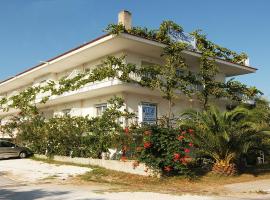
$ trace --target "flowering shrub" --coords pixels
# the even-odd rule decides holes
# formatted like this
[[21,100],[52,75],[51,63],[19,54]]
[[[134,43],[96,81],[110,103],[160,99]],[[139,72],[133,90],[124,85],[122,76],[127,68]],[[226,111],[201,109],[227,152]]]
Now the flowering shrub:
[[187,165],[190,160],[191,160],[190,155],[191,150],[190,150],[193,146],[189,138],[193,135],[193,130],[181,130],[174,128],[170,128],[154,125],[152,126],[148,126],[138,129],[143,136],[142,146],[137,147],[137,151],[138,161],[144,163],[151,169],[155,171],[160,172],[167,175],[176,174],[187,174],[189,171]]

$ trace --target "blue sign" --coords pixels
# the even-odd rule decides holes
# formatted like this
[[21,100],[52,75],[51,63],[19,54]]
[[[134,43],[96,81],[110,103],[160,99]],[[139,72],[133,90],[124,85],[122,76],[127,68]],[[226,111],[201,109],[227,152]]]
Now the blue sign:
[[183,42],[189,44],[189,45],[192,49],[196,49],[196,41],[195,37],[194,37],[191,35],[187,33],[182,32],[178,32],[174,31],[171,30],[170,32],[170,36],[173,41],[178,42]]
[[151,122],[150,123],[156,122],[157,114],[156,108],[157,108],[155,104],[142,104],[142,121],[147,123]]

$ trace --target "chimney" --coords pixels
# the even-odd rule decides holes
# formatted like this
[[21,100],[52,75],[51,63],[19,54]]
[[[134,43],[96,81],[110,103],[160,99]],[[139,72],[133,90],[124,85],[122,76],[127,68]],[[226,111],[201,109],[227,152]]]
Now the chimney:
[[130,12],[126,10],[123,10],[119,12],[118,17],[118,24],[123,24],[126,30],[131,29],[132,25],[132,21],[131,14]]

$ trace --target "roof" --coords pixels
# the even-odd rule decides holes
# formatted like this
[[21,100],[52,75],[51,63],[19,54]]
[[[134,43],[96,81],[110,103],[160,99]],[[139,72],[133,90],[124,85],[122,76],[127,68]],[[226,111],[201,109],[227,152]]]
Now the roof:
[[[50,59],[33,67],[29,68],[22,72],[17,74],[14,76],[8,78],[4,80],[0,81],[0,84],[4,83],[10,80],[14,79],[19,76],[25,74],[23,73],[29,72],[41,66],[45,63],[53,61],[67,54],[77,50],[83,47],[95,42],[104,38],[105,37],[111,35],[109,34],[105,34],[101,36],[88,42],[76,47],[65,52]],[[226,63],[231,64],[237,65],[239,66],[248,68],[252,70],[257,70],[257,68],[240,64],[234,63],[223,59],[217,58],[216,59]],[[160,43],[159,41],[155,40],[153,40],[146,38],[131,34],[127,33],[124,34],[126,34],[138,37],[139,38],[145,39],[151,41],[157,42]],[[194,53],[198,55],[201,55],[201,53],[195,51],[187,50],[185,50],[191,53]]]
[[[81,45],[71,49],[65,52],[50,59],[44,62],[47,63],[45,62],[50,62],[69,53],[79,49],[85,46],[87,46],[87,45],[99,40],[111,34],[105,34],[97,38],[85,43]],[[16,77],[32,70],[43,65],[45,63],[41,63],[33,67],[27,69],[22,72],[19,73],[14,76],[8,78],[4,80],[0,81],[0,84],[12,79]]]

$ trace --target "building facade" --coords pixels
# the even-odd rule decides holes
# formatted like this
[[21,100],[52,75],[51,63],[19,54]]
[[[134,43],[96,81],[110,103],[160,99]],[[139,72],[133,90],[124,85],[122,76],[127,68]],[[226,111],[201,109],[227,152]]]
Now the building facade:
[[[161,57],[162,52],[165,45],[155,41],[124,33],[117,35],[113,35],[107,34],[76,48],[62,54],[0,83],[0,96],[7,97],[17,94],[21,91],[28,87],[45,84],[50,80],[56,81],[64,77],[71,78],[79,73],[88,71],[100,65],[105,58],[110,55],[117,56],[126,55],[125,61],[139,66],[150,63],[157,64],[161,64],[164,62]],[[128,111],[133,112],[137,115],[139,122],[151,122],[167,113],[168,103],[161,96],[159,92],[137,86],[132,84],[124,83],[116,79],[107,79],[102,81],[89,84],[75,91],[67,92],[62,95],[51,97],[47,103],[38,105],[39,109],[43,112],[45,117],[51,117],[57,115],[69,114],[75,116],[96,116],[101,115],[108,105],[106,103],[112,96],[121,96],[125,101],[125,107]],[[256,69],[249,66],[237,64],[219,59],[217,59],[217,63],[221,72],[215,78],[223,83],[226,78],[250,73],[254,73]],[[173,107],[173,113],[176,115],[188,108],[193,108],[198,106],[197,100],[191,100],[183,95],[178,98]],[[185,50],[183,55],[191,71],[195,73],[198,72],[200,54],[193,51]],[[131,14],[127,11],[123,11],[119,13],[118,19],[126,28],[131,28]],[[0,118],[4,124],[7,117],[16,114],[18,111],[12,109],[7,112],[0,111]],[[217,104],[223,105],[223,100],[219,100]],[[37,98],[41,98],[45,94],[40,94]]]

